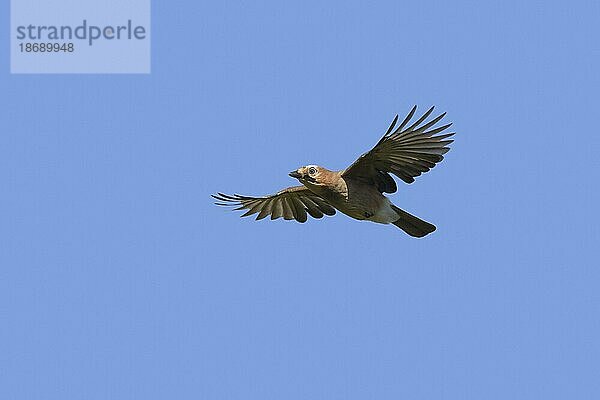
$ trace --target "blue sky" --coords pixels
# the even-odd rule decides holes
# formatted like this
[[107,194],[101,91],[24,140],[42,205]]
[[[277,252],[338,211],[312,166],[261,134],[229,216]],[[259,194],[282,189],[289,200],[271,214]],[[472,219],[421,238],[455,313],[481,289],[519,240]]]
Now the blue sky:
[[[600,397],[600,291],[598,205],[600,135],[597,126],[600,58],[597,2],[342,2],[241,3],[181,1],[152,3],[152,75],[9,75],[8,38],[0,42],[1,75],[0,202],[0,397],[8,399],[362,399],[366,398],[455,399],[595,399]],[[209,195],[216,191],[262,195],[295,183],[286,173],[310,162],[341,170],[376,142],[396,113],[405,114],[413,104],[445,110],[458,135],[444,162],[409,186],[402,184],[392,199],[399,206],[437,225],[437,232],[419,241],[393,227],[359,222],[341,215],[300,225],[282,220],[255,222],[213,205]],[[0,10],[8,22],[8,5]]]

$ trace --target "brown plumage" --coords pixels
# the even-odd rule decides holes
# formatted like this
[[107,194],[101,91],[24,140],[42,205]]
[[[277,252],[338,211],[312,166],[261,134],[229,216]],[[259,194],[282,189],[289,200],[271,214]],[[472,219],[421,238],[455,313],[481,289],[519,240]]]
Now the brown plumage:
[[393,193],[397,191],[396,183],[390,174],[395,175],[408,184],[414,182],[414,178],[428,171],[443,159],[443,155],[449,150],[448,145],[454,141],[449,139],[455,132],[436,135],[446,130],[451,124],[434,127],[445,115],[444,113],[425,123],[435,107],[432,107],[413,123],[409,124],[416,111],[415,105],[396,129],[398,114],[378,143],[369,151],[361,156],[345,170],[331,171],[323,167],[312,165],[304,166],[288,174],[299,180],[302,186],[290,187],[272,195],[259,197],[219,194],[212,196],[219,201],[214,204],[236,206],[236,210],[248,210],[241,216],[246,216],[258,213],[257,220],[270,215],[271,219],[283,218],[305,223],[308,214],[314,218],[321,218],[325,215],[334,215],[337,210],[357,220],[365,220],[385,224],[392,223],[413,237],[422,237],[434,231],[435,226],[414,216],[392,204],[383,193]]

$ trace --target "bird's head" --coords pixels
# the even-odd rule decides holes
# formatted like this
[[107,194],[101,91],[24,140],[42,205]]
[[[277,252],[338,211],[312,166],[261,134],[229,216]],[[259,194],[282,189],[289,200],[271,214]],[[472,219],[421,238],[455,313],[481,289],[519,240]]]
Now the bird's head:
[[314,165],[306,165],[308,166],[301,167],[289,173],[290,177],[296,178],[303,184],[316,185],[320,185],[324,184],[325,176],[329,171],[325,168]]

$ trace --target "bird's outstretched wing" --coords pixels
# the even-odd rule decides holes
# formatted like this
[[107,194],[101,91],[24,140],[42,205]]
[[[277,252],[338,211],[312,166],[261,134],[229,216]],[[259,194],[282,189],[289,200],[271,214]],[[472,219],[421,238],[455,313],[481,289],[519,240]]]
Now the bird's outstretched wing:
[[342,176],[352,178],[368,184],[375,184],[380,192],[393,193],[397,190],[396,182],[388,173],[392,173],[407,183],[414,183],[414,178],[428,171],[443,159],[443,154],[450,150],[446,146],[454,141],[446,139],[452,136],[454,132],[433,136],[449,128],[452,123],[433,128],[447,113],[443,113],[428,122],[423,123],[433,111],[433,106],[415,122],[406,127],[415,113],[417,107],[415,105],[398,127],[394,129],[398,120],[397,114],[387,131],[375,146],[369,151],[361,156],[351,165],[342,172]]
[[307,213],[314,218],[322,218],[324,214],[332,216],[337,211],[322,198],[316,195],[304,186],[296,186],[284,189],[275,194],[262,197],[253,197],[237,195],[229,195],[221,193],[211,196],[219,201],[214,204],[225,206],[236,206],[235,210],[242,210],[247,209],[248,211],[241,216],[243,217],[258,213],[257,220],[264,219],[268,214],[272,220],[282,217],[286,220],[295,220],[302,223],[307,221]]

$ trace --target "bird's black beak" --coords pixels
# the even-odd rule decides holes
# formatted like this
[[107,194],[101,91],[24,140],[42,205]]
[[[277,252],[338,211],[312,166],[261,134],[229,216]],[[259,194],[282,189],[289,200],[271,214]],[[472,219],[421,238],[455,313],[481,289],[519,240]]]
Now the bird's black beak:
[[296,171],[293,171],[289,173],[289,177],[290,175],[291,177],[299,179],[302,178],[302,175]]

